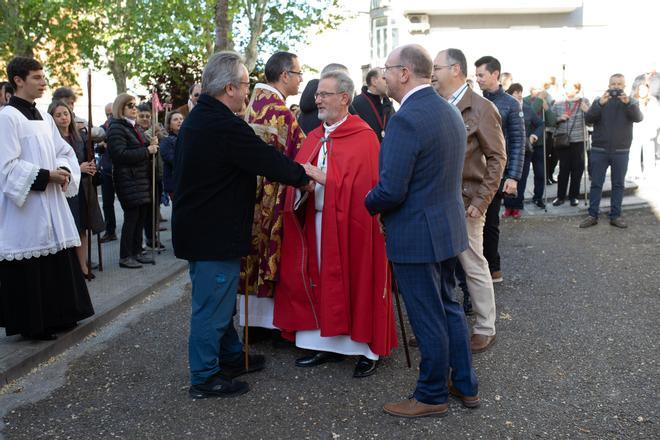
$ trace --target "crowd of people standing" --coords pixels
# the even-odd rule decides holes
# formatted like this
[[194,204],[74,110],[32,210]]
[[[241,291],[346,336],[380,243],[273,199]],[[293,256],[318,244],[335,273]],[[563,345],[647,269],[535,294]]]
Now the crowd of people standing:
[[[393,308],[393,284],[399,288],[421,357],[418,383],[411,398],[384,405],[386,413],[404,418],[447,415],[449,393],[470,409],[479,406],[478,382],[471,356],[491,349],[496,341],[496,302],[493,284],[505,280],[499,250],[501,217],[520,218],[529,171],[534,172],[533,204],[545,209],[545,186],[554,182],[554,159],[559,165],[555,205],[577,205],[586,160],[591,178],[589,214],[579,227],[596,226],[605,171],[611,167],[612,189],[611,225],[626,228],[620,214],[623,185],[629,160],[637,178],[655,166],[658,102],[650,91],[651,76],[637,77],[628,96],[623,74],[611,75],[607,90],[592,103],[582,96],[580,82],[567,83],[563,94],[553,99],[550,86],[530,88],[528,96],[492,55],[475,60],[475,84],[469,81],[467,60],[461,49],[447,48],[433,58],[419,45],[407,45],[390,52],[384,67],[369,70],[359,95],[345,65],[331,63],[305,88],[295,114],[285,100],[298,94],[304,77],[297,55],[278,51],[265,64],[265,78],[250,90],[249,74],[239,54],[226,50],[210,57],[199,84],[190,85],[188,103],[168,113],[161,127],[149,105],[124,92],[106,106],[107,120],[100,131],[91,130],[73,113],[74,93],[65,87],[56,92],[47,114],[42,115],[33,104],[45,91],[43,67],[33,59],[16,57],[8,65],[9,82],[0,89],[7,105],[0,112],[2,142],[0,207],[9,220],[0,233],[0,324],[11,334],[47,340],[94,313],[85,281],[93,276],[86,251],[87,232],[104,233],[102,242],[117,240],[114,201],[116,196],[125,214],[120,237],[120,267],[133,270],[154,262],[143,246],[164,250],[158,238],[161,199],[172,203],[172,244],[176,257],[187,260],[193,289],[189,343],[190,397],[233,397],[249,391],[248,384],[235,378],[265,368],[265,356],[248,352],[248,333],[262,327],[268,336],[309,351],[294,364],[304,369],[357,356],[353,377],[364,378],[376,373],[380,360],[398,346]],[[237,306],[246,337],[241,341],[234,323]],[[463,291],[463,303],[453,294],[457,279]],[[43,286],[58,285],[56,301]],[[101,185],[103,216],[95,193]],[[464,315],[476,314],[471,330]]]

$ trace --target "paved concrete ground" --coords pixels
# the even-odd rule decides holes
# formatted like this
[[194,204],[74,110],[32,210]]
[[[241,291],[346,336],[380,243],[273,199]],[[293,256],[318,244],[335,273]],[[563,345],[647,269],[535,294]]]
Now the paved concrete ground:
[[353,360],[311,369],[297,369],[292,361],[303,353],[295,349],[275,350],[266,343],[253,348],[269,356],[267,370],[248,376],[252,391],[236,399],[191,401],[186,392],[188,385],[186,349],[190,301],[185,276],[43,368],[4,388],[0,397],[0,415],[4,414],[4,435],[10,439],[61,438],[315,438],[327,439],[380,438],[658,438],[658,345],[656,336],[660,271],[658,260],[660,222],[648,209],[626,212],[631,228],[621,231],[604,222],[585,231],[576,228],[580,218],[530,217],[503,224],[501,248],[505,281],[495,286],[498,305],[498,342],[491,351],[474,356],[483,404],[479,410],[466,410],[452,398],[449,418],[408,420],[386,416],[380,408],[384,402],[407,397],[415,386],[416,370],[407,370],[401,348],[384,360],[376,376],[360,380],[352,379]]
[[[104,267],[103,272],[95,271],[96,278],[87,284],[95,311],[95,315],[81,322],[77,328],[67,333],[61,333],[56,341],[33,341],[25,340],[19,335],[5,337],[3,329],[0,338],[0,386],[8,381],[19,377],[50,357],[60,353],[81,340],[100,326],[105,324],[138,300],[150,292],[153,287],[183,270],[186,266],[185,262],[175,258],[172,251],[169,221],[162,224],[169,229],[161,233],[161,240],[168,250],[156,255],[156,265],[148,265],[140,269],[123,269],[119,267],[119,241],[109,242],[102,245],[102,251]],[[123,221],[123,212],[117,201],[115,208],[119,228],[116,233],[119,235]],[[94,238],[92,260],[98,262],[96,238]],[[163,207],[161,211],[164,217],[170,219],[171,207]]]

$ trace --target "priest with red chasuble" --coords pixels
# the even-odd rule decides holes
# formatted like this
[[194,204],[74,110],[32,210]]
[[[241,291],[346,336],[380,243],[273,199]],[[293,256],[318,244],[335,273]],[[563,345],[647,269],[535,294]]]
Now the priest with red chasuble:
[[300,367],[311,367],[328,362],[339,362],[347,355],[359,355],[353,377],[367,377],[375,372],[379,357],[388,355],[397,344],[385,243],[376,218],[370,216],[364,206],[365,195],[378,182],[378,163],[379,141],[367,123],[348,112],[354,89],[352,80],[343,72],[335,71],[322,75],[315,97],[322,125],[309,134],[295,159],[304,165],[308,174],[318,182],[313,192],[303,192],[292,187],[287,188],[284,211],[284,234],[279,281],[275,289],[274,324],[282,330],[283,336],[295,341],[298,347],[313,350],[311,355],[298,359],[295,364]]

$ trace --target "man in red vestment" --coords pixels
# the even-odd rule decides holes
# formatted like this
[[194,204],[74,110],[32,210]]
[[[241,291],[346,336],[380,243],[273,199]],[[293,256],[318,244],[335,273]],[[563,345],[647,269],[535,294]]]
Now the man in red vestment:
[[310,132],[295,160],[304,164],[308,174],[318,182],[313,192],[302,193],[291,186],[287,188],[284,211],[284,236],[279,281],[276,286],[274,324],[299,347],[313,350],[313,354],[296,360],[297,367],[309,367],[342,360],[345,355],[359,355],[353,377],[367,377],[375,372],[379,357],[388,355],[397,342],[384,238],[375,217],[371,217],[364,207],[365,195],[378,181],[378,160],[379,142],[373,131],[361,118],[348,114],[354,89],[353,82],[344,72],[333,71],[322,76],[315,95],[319,117],[325,124]]

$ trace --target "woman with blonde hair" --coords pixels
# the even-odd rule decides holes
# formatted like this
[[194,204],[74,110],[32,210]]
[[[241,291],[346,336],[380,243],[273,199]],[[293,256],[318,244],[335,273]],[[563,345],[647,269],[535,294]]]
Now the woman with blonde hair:
[[120,244],[120,267],[129,268],[140,268],[144,264],[152,264],[154,260],[142,252],[142,230],[151,200],[151,191],[149,157],[158,151],[158,138],[154,136],[149,144],[135,125],[138,112],[136,100],[133,96],[123,93],[116,98],[113,104],[113,118],[109,126],[106,139],[113,167],[113,176],[116,193],[124,212],[124,222],[122,228]]

